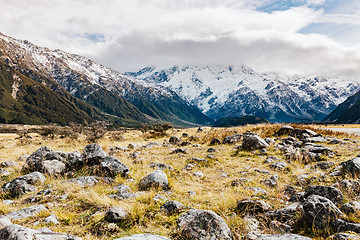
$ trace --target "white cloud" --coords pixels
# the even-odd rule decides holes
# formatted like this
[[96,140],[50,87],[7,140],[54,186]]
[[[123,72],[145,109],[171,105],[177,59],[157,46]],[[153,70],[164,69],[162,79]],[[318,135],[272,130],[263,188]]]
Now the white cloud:
[[0,31],[11,36],[30,40],[37,44],[53,48],[57,48],[87,56],[121,71],[133,71],[146,65],[193,64],[246,64],[258,70],[294,73],[304,73],[339,74],[343,76],[351,76],[358,71],[360,51],[357,47],[346,48],[341,44],[325,36],[317,34],[299,34],[300,30],[313,23],[322,22],[350,23],[353,19],[360,17],[355,15],[346,19],[341,15],[327,14],[320,10],[315,10],[310,7],[324,4],[326,0],[303,0],[303,6],[290,8],[286,11],[260,12],[255,9],[277,2],[273,0],[186,0],[182,1],[166,0],[64,0],[60,1],[38,0],[0,0],[2,11],[0,18]]

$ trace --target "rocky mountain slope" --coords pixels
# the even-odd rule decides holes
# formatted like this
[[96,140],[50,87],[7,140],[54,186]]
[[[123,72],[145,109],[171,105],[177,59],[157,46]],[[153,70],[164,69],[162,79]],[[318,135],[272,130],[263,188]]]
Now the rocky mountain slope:
[[[82,101],[70,95],[64,90],[60,88],[56,92],[44,85],[27,77],[0,61],[0,123],[40,124],[57,123],[63,125],[72,122],[76,122],[80,123],[89,122],[96,120],[103,120],[104,118],[98,110]],[[38,76],[44,82],[50,84],[49,80]]]
[[355,93],[359,88],[359,83],[346,81],[342,79],[336,78],[288,76],[272,73],[262,74],[244,66],[237,67],[233,66],[202,67],[192,66],[174,66],[176,67],[162,68],[149,67],[143,69],[136,73],[126,73],[148,83],[154,83],[177,92],[181,97],[189,103],[199,107],[207,116],[216,119],[232,116],[253,115],[259,117],[263,117],[274,122],[283,122],[296,121],[294,122],[320,121],[326,116],[348,97]]
[[0,34],[0,53],[1,59],[21,72],[29,77],[29,70],[47,77],[54,80],[73,96],[82,99],[106,113],[127,119],[144,122],[148,122],[148,116],[157,120],[162,120],[180,123],[190,122],[191,123],[202,123],[210,120],[196,108],[192,106],[177,96],[175,92],[153,84],[146,83],[130,78],[102,65],[96,63],[87,58],[72,54],[59,50],[52,50],[37,46],[27,41],[18,40]]
[[340,123],[349,123],[347,124],[353,123],[357,124],[360,123],[360,92],[357,92],[357,93],[353,95],[348,98],[342,103],[332,112],[323,120],[327,122]]

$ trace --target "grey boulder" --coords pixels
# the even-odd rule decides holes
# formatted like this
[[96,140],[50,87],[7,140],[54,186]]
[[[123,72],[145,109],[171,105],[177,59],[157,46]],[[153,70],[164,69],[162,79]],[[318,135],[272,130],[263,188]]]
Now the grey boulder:
[[116,158],[111,156],[107,156],[101,160],[100,166],[103,172],[104,170],[105,174],[111,177],[116,177],[114,176],[120,175],[123,177],[127,177],[129,174],[130,168],[129,170],[128,166],[121,162],[117,159]]
[[19,220],[33,216],[43,211],[45,211],[48,209],[43,205],[36,205],[34,206],[33,206],[21,209],[17,211],[11,212],[5,215],[10,219],[13,220]]
[[305,190],[305,194],[304,197],[306,198],[311,195],[316,195],[324,197],[330,200],[337,205],[341,205],[343,202],[344,198],[342,192],[338,189],[334,187],[328,186],[323,186],[319,185],[317,186],[311,186]]
[[22,195],[28,192],[33,192],[37,190],[34,184],[37,184],[45,182],[46,178],[45,179],[44,175],[39,172],[34,172],[18,177],[7,183],[6,183],[2,186],[2,190],[11,194],[12,196],[17,197]]
[[106,157],[106,154],[100,146],[94,143],[95,144],[90,144],[85,147],[82,154],[84,161],[87,166],[90,166],[99,165],[102,159]]
[[248,151],[260,149],[267,148],[269,147],[269,145],[265,140],[260,137],[256,135],[245,135],[243,140],[242,147],[243,150],[247,150]]
[[211,210],[205,210],[193,209],[183,214],[178,218],[178,228],[181,232],[181,236],[187,239],[208,240],[216,240],[220,239],[225,240],[233,240],[231,231],[223,219]]
[[326,198],[316,195],[311,195],[305,200],[303,204],[304,214],[304,218],[305,222],[310,226],[308,227],[314,227],[318,229],[326,229],[331,221],[336,219],[339,217],[343,216],[343,213],[337,208],[333,202]]
[[151,188],[155,188],[168,189],[169,185],[167,176],[164,172],[160,170],[156,170],[140,180],[139,185],[139,189],[142,190],[147,190]]
[[108,222],[112,223],[116,223],[119,222],[124,221],[127,219],[128,213],[126,210],[120,207],[113,207],[109,209],[108,210],[105,214],[105,215],[104,219]]
[[116,240],[169,240],[171,239],[162,236],[151,234],[138,234],[134,235],[131,235],[133,236],[126,237],[115,239]]

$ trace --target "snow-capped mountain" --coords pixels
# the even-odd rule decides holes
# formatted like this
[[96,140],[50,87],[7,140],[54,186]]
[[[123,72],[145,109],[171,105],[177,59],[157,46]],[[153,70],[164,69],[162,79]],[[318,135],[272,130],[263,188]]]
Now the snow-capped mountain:
[[126,73],[145,82],[159,85],[165,87],[174,91],[190,104],[197,106],[203,113],[212,118],[216,119],[224,117],[233,116],[254,115],[258,117],[263,117],[273,122],[306,121],[321,121],[333,110],[348,97],[355,93],[360,87],[360,83],[352,82],[337,78],[289,76],[273,73],[259,73],[246,66],[220,66],[212,67],[208,66],[204,67],[190,66],[174,66],[176,67],[161,68],[151,67],[145,68],[136,73]]
[[0,34],[0,58],[14,68],[28,76],[33,72],[39,73],[46,77],[54,80],[73,96],[84,100],[97,107],[104,112],[124,118],[131,118],[138,121],[144,121],[144,116],[157,119],[178,122],[185,122],[200,123],[210,121],[202,112],[182,99],[174,92],[159,85],[138,80],[122,74],[110,68],[104,66],[84,57],[68,53],[61,50],[51,50],[47,48],[37,46],[25,40],[19,40]]

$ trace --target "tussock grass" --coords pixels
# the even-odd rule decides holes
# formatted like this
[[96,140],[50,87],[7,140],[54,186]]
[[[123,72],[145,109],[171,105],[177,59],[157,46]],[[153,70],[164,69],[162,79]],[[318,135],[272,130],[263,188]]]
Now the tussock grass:
[[[328,175],[340,162],[351,159],[360,153],[359,138],[353,135],[324,129],[324,126],[312,125],[290,125],[296,128],[311,129],[325,136],[336,137],[340,139],[350,138],[356,141],[338,145],[322,144],[332,148],[336,155],[322,159],[334,162],[335,166],[328,170],[317,170],[311,167],[314,163],[306,165],[302,162],[293,160],[284,171],[275,171],[263,162],[267,156],[277,156],[280,161],[288,161],[283,154],[272,145],[264,155],[256,151],[251,152],[234,149],[234,145],[223,145],[213,146],[217,151],[212,154],[214,158],[206,158],[210,142],[214,137],[222,140],[227,136],[248,131],[255,132],[264,138],[273,137],[282,124],[263,124],[229,128],[215,128],[205,127],[203,132],[198,133],[196,129],[169,129],[166,136],[147,139],[141,131],[133,130],[108,131],[102,138],[98,139],[98,143],[108,154],[112,146],[126,147],[131,143],[139,147],[125,151],[117,151],[112,154],[131,169],[129,179],[117,176],[111,185],[101,181],[93,187],[83,187],[67,182],[67,177],[53,178],[47,177],[46,182],[37,186],[39,192],[51,184],[52,194],[38,197],[35,203],[28,202],[34,197],[34,193],[28,193],[15,200],[13,205],[6,205],[0,202],[0,215],[35,204],[44,204],[49,209],[33,217],[16,222],[31,228],[48,227],[54,231],[69,233],[90,240],[100,240],[109,239],[147,232],[180,239],[175,224],[181,212],[170,216],[160,210],[162,203],[154,201],[155,195],[160,194],[170,200],[178,200],[188,207],[211,210],[220,215],[230,227],[237,240],[249,231],[247,224],[242,217],[234,210],[238,201],[248,199],[263,199],[275,209],[284,207],[287,199],[283,191],[286,185],[293,185],[298,191],[302,191],[311,184],[331,185],[343,179],[343,177],[332,177]],[[21,170],[24,160],[17,160],[24,154],[31,154],[44,144],[56,151],[82,151],[87,144],[86,136],[80,134],[77,138],[63,137],[56,135],[52,138],[42,136],[35,132],[30,133],[31,139],[27,142],[19,140],[16,133],[5,134],[0,128],[0,161],[11,160],[19,163],[19,167],[10,168],[11,175],[0,177],[1,185],[21,175]],[[148,166],[151,162],[165,163],[172,166],[174,171],[164,170],[168,177],[171,189],[167,191],[153,189],[149,191],[139,191],[138,184],[141,178],[155,170]],[[104,221],[104,214],[112,206],[122,207],[129,212],[128,220],[117,224]],[[184,140],[192,139],[192,144],[201,144],[196,147],[192,146],[181,147],[187,150],[188,154],[171,154],[173,148],[180,147],[175,145],[162,146],[172,134]],[[114,186],[126,183],[137,195],[136,199],[118,200],[113,199],[107,196],[115,193]],[[271,177],[276,174],[279,178],[276,188],[267,187],[260,181]],[[43,219],[54,213],[58,218],[60,225],[44,224]],[[296,231],[320,239],[324,236],[299,227]],[[231,182],[239,178],[252,179],[238,186],[231,186]],[[83,169],[76,173],[73,177],[93,175],[93,172]],[[158,142],[161,146],[149,149],[140,148],[151,142]],[[255,194],[251,187],[262,187],[268,194]],[[130,154],[137,151],[142,164],[136,164]],[[192,157],[205,158],[208,163],[195,163],[190,161]],[[344,194],[347,202],[357,198],[351,191]],[[265,220],[260,222],[264,233],[270,233]],[[206,176],[201,180],[192,174],[198,170]],[[348,216],[351,221],[359,222],[358,215]],[[0,193],[0,200],[9,199],[7,193]],[[301,174],[309,174],[305,181],[298,180]],[[195,166],[190,170],[183,169],[189,162]],[[270,174],[258,173],[254,169],[267,170]],[[182,133],[188,133],[190,137],[182,137]],[[68,198],[61,198],[66,193]],[[196,194],[188,194],[192,190]]]

